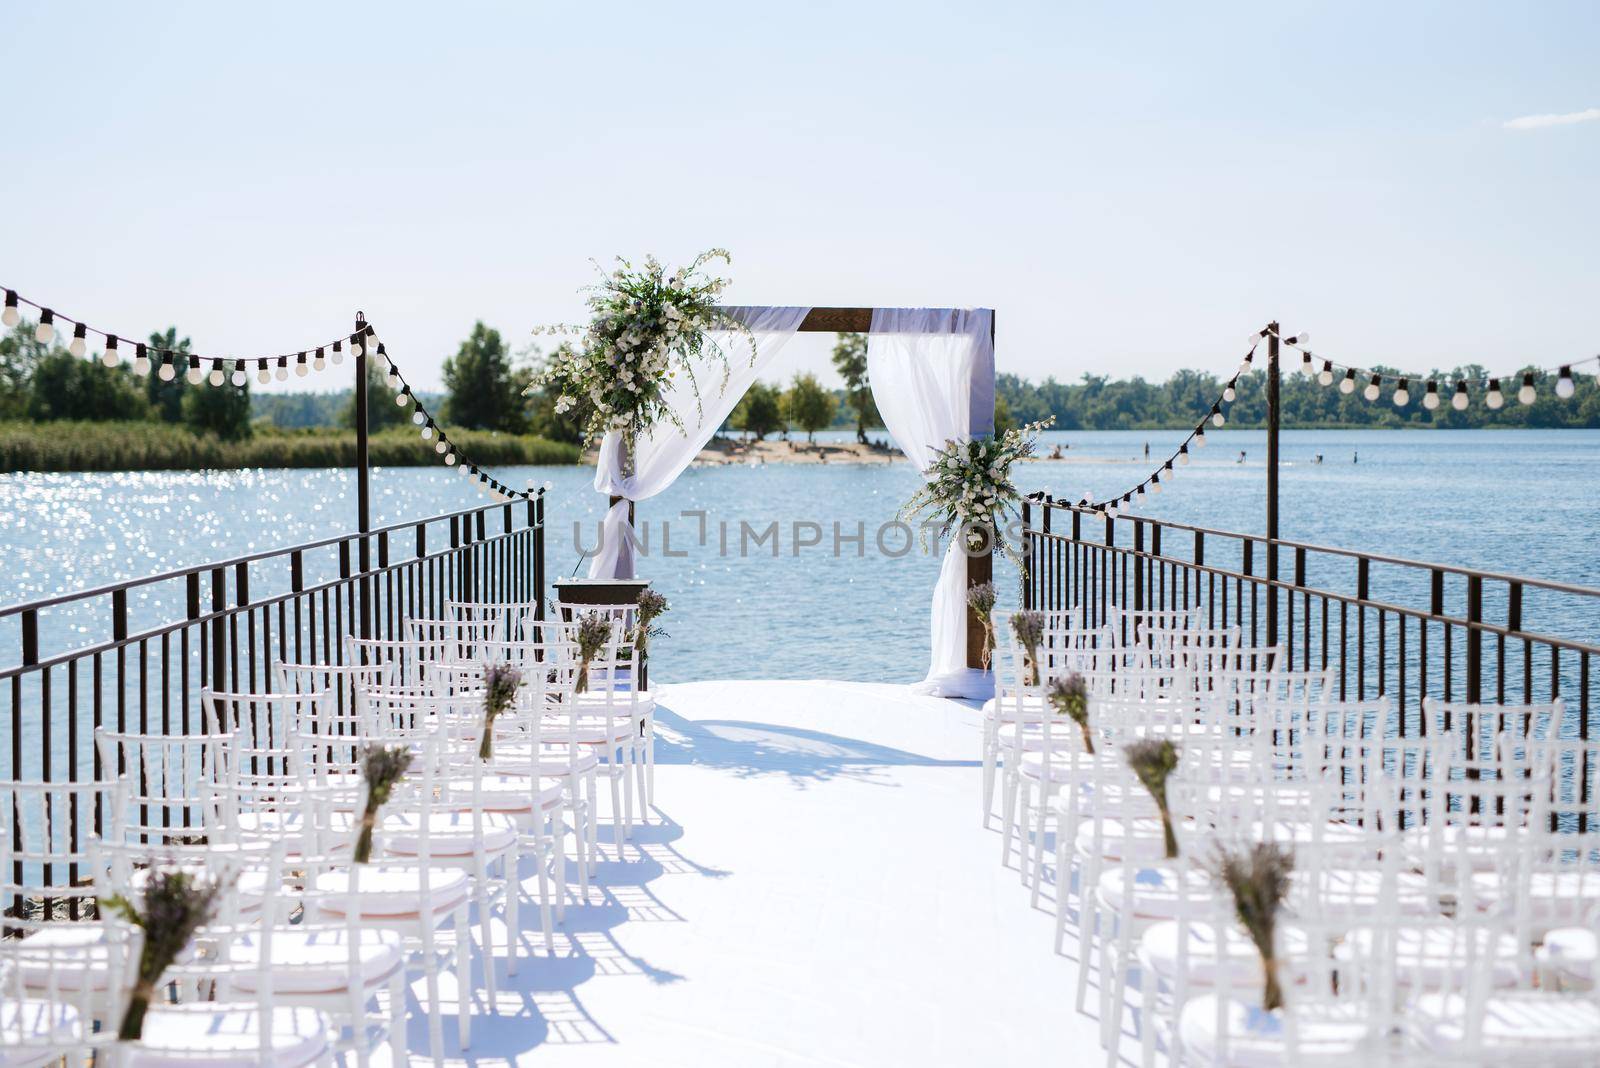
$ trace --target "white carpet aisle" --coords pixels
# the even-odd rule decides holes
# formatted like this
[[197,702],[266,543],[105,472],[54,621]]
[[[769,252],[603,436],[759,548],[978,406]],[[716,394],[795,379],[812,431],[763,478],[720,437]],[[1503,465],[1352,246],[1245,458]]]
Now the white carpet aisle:
[[[659,822],[638,830],[626,864],[604,863],[590,908],[568,908],[566,928],[557,930],[558,960],[525,959],[517,976],[501,983],[497,1017],[479,1013],[464,1063],[596,1066],[982,1065],[1103,1063],[1093,1021],[1072,1012],[1074,963],[1052,954],[1049,913],[1031,910],[1015,869],[999,866],[999,835],[979,826],[978,713],[957,703],[907,695],[903,687],[821,682],[713,682],[665,687],[657,717]],[[425,1034],[414,1016],[410,1034],[414,1063],[424,1063]],[[447,1017],[446,1050],[454,1050],[454,1013]]]

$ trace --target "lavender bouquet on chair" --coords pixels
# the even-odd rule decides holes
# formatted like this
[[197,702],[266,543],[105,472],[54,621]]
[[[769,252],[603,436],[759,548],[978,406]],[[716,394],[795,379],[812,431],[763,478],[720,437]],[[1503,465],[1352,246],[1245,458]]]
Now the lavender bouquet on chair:
[[596,609],[580,615],[577,631],[580,665],[575,687],[575,693],[585,693],[588,688],[590,664],[610,640],[612,635],[612,623],[610,617]]
[[494,663],[485,670],[484,718],[479,751],[479,759],[486,762],[492,759],[493,751],[494,723],[498,716],[510,709],[514,701],[521,682],[521,672],[510,663]]
[[1278,976],[1275,952],[1275,936],[1277,920],[1288,895],[1293,867],[1293,855],[1277,843],[1256,843],[1248,848],[1231,851],[1220,848],[1213,869],[1214,878],[1232,895],[1237,919],[1261,955],[1264,977],[1263,1008],[1269,1011],[1281,1008],[1284,1002]]
[[120,895],[108,897],[100,903],[103,908],[118,913],[129,923],[142,929],[144,937],[131,994],[119,1028],[118,1040],[135,1041],[141,1038],[144,1019],[161,978],[200,927],[212,919],[223,889],[220,882],[181,870],[160,870],[151,878],[143,896],[142,912]]
[[996,601],[996,591],[993,582],[985,582],[968,588],[967,601],[969,607],[979,618],[981,622],[983,643],[981,652],[982,666],[986,672],[990,668],[995,638],[992,614]]
[[1086,682],[1080,673],[1074,672],[1065,677],[1052,680],[1048,689],[1048,700],[1057,713],[1066,715],[1079,726],[1087,754],[1094,754],[1095,750],[1088,713]]
[[1021,611],[1011,617],[1009,623],[1012,636],[1023,648],[1024,685],[1039,685],[1040,679],[1038,649],[1043,640],[1044,620],[1042,613],[1035,611]]
[[664,595],[651,589],[645,589],[640,592],[636,601],[637,616],[634,637],[634,642],[637,655],[642,662],[650,636],[663,632],[652,624],[656,618],[668,611],[669,605]]
[[1123,749],[1127,764],[1154,799],[1161,818],[1166,859],[1178,857],[1178,850],[1167,797],[1167,781],[1177,768],[1179,757],[1178,750],[1169,739],[1143,739],[1131,743]]
[[367,796],[353,858],[355,863],[364,864],[370,862],[373,845],[373,837],[379,810],[389,799],[393,786],[402,780],[414,756],[408,747],[397,745],[392,747],[368,746],[363,754],[362,775],[367,787]]

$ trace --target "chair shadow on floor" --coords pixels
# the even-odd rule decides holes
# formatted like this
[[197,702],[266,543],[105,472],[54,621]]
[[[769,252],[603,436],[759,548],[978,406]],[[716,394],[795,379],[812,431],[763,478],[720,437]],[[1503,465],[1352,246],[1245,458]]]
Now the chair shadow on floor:
[[[633,839],[625,840],[619,853],[611,839],[609,819],[598,829],[601,854],[586,903],[579,903],[574,873],[564,922],[555,927],[555,955],[546,956],[537,909],[524,904],[520,917],[518,972],[507,977],[503,946],[495,957],[497,989],[492,1013],[481,983],[483,959],[479,957],[472,994],[476,1002],[471,1047],[456,1054],[456,1023],[450,977],[442,977],[446,1058],[472,1065],[510,1065],[542,1045],[615,1044],[616,1038],[587,1008],[580,994],[583,985],[597,978],[640,976],[657,985],[682,981],[686,977],[657,966],[629,951],[617,930],[624,924],[687,922],[650,885],[665,874],[722,878],[732,873],[693,862],[676,846],[684,828],[655,808],[649,825],[635,824]],[[409,995],[408,1043],[415,1063],[426,1063],[427,1027],[414,993]],[[531,886],[537,871],[525,862],[521,877]],[[474,911],[471,934],[478,936],[478,917]],[[495,908],[495,920],[503,922],[503,911]]]
[[743,779],[770,775],[787,776],[797,788],[841,778],[895,786],[881,770],[896,767],[977,768],[981,762],[976,760],[947,760],[825,732],[785,725],[737,720],[689,720],[659,705],[655,714],[657,763],[673,765],[693,764],[728,771]]

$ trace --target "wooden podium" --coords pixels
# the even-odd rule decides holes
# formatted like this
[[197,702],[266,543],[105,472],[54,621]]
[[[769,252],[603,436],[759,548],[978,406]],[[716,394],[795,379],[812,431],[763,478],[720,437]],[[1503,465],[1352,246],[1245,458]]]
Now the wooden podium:
[[[649,586],[649,581],[640,579],[604,579],[571,578],[556,580],[552,583],[563,621],[571,621],[573,609],[588,605],[601,606],[634,605],[641,592]],[[639,690],[648,689],[648,651],[639,661]]]

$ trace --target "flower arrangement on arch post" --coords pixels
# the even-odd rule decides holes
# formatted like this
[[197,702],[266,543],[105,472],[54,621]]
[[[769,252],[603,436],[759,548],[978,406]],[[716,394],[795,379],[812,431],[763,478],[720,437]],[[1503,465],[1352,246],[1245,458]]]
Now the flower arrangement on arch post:
[[1026,567],[1020,551],[1001,536],[1005,519],[1017,515],[1021,494],[1012,480],[1012,465],[1035,454],[1038,433],[1053,423],[1053,418],[1009,430],[1000,435],[963,441],[948,441],[936,452],[923,484],[907,501],[899,513],[902,519],[924,518],[939,525],[939,535],[944,538],[957,530],[965,540],[966,551],[975,552],[992,542],[1020,568]]
[[992,613],[997,599],[995,585],[990,581],[971,586],[967,592],[967,606],[980,618],[982,631],[982,644],[981,657],[983,670],[988,671],[991,665],[992,655],[996,639]]
[[755,342],[744,325],[728,317],[717,304],[729,280],[701,270],[713,259],[731,263],[728,251],[716,247],[701,253],[689,265],[668,273],[666,267],[650,255],[639,268],[623,257],[588,290],[589,323],[582,327],[557,325],[535,329],[535,333],[577,333],[577,343],[558,347],[527,389],[556,393],[555,412],[563,413],[576,408],[586,413],[585,431],[595,438],[615,429],[624,436],[624,469],[631,472],[634,439],[665,418],[683,431],[682,421],[665,400],[668,385],[679,375],[685,376],[698,402],[702,384],[695,379],[695,367],[709,357],[722,366],[725,382],[730,357],[707,332],[716,328],[743,332],[749,341],[749,358],[755,360]]

